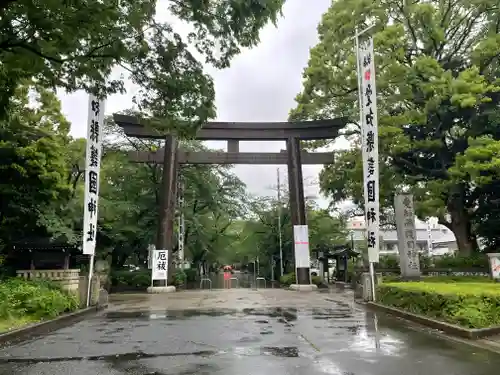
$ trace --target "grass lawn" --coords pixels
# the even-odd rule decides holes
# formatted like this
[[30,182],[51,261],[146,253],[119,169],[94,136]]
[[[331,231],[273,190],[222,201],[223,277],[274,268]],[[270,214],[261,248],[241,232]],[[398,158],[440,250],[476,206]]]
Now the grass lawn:
[[445,280],[441,277],[417,282],[390,282],[382,283],[379,287],[378,299],[380,303],[414,313],[419,314],[468,328],[483,328],[495,326],[500,326],[500,284],[479,279],[455,281]]
[[21,318],[16,318],[4,320],[0,320],[0,333],[4,333],[13,330],[20,328],[29,324],[35,323],[39,320],[29,317],[25,317]]

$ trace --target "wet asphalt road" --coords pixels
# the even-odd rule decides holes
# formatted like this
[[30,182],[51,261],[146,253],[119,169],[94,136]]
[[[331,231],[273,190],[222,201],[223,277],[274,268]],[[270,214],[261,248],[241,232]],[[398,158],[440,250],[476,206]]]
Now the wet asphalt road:
[[115,375],[180,375],[224,374],[238,375],[249,374],[268,375],[294,374],[373,375],[491,375],[499,373],[500,355],[482,351],[440,339],[427,333],[413,330],[393,318],[366,311],[351,301],[352,297],[343,293],[300,293],[276,290],[254,291],[240,289],[230,291],[186,292],[169,295],[119,297],[109,311],[42,337],[0,351],[0,374],[39,375],[88,375],[92,374]]

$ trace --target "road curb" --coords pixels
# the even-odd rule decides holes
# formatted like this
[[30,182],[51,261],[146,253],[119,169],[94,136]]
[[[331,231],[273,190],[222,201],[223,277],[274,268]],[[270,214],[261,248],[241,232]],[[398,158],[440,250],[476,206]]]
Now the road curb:
[[94,306],[76,311],[71,313],[64,314],[56,318],[38,323],[31,324],[24,327],[20,328],[0,334],[0,347],[9,346],[29,339],[33,337],[43,335],[64,327],[75,323],[89,316],[97,313],[107,308],[109,306],[107,305]]
[[[466,338],[447,333],[420,323],[392,313],[397,319],[413,324],[405,325],[410,329],[432,335],[445,340],[466,345],[473,347],[500,354],[500,343],[484,338],[474,339]],[[360,305],[368,308],[371,303],[360,300],[355,302]],[[380,309],[375,308],[375,310],[391,314],[390,312]]]
[[483,339],[489,336],[500,334],[500,327],[495,327],[476,329],[469,329],[421,315],[405,311],[397,308],[391,307],[375,302],[366,302],[368,307],[389,313],[410,321],[418,323],[430,328],[438,330],[455,336],[473,340]]

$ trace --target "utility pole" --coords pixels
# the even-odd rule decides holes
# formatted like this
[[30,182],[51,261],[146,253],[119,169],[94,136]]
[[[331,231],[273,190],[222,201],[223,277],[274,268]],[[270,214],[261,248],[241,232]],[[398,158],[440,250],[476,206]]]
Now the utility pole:
[[280,171],[278,167],[277,170],[277,189],[278,211],[278,225],[279,241],[279,245],[280,267],[280,276],[283,276],[284,272],[283,265],[283,261],[282,240],[282,236],[281,215],[281,197],[280,176]]

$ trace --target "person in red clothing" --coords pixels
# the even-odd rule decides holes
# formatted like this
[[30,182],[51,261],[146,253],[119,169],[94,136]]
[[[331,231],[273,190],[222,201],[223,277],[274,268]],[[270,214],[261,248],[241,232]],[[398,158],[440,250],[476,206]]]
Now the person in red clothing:
[[230,289],[231,287],[231,267],[229,266],[224,266],[224,288]]

